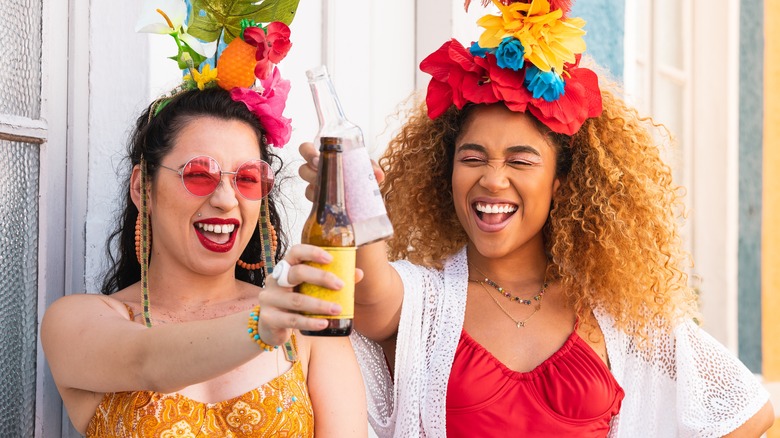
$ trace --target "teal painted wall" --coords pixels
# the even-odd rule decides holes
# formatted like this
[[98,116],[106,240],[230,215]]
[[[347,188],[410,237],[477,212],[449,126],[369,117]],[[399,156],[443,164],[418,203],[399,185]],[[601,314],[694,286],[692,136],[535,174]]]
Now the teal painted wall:
[[582,0],[575,2],[570,15],[574,17],[582,17],[586,22],[585,29],[587,33],[584,38],[587,45],[586,54],[590,55],[599,65],[608,69],[614,79],[619,82],[623,81],[624,61],[625,0]]
[[738,356],[753,372],[760,373],[762,361],[761,296],[761,248],[763,113],[763,0],[741,0],[740,13],[739,134],[739,232],[738,255]]

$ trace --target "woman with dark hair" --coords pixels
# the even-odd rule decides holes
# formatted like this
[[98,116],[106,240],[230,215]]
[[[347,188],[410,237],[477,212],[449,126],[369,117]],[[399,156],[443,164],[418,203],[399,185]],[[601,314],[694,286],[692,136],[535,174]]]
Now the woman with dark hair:
[[[367,431],[365,396],[355,357],[347,338],[304,337],[296,330],[321,330],[328,321],[289,314],[279,308],[329,315],[339,311],[339,306],[292,293],[292,287],[303,281],[337,290],[344,285],[339,278],[302,262],[328,263],[330,256],[318,247],[303,245],[288,247],[279,217],[278,191],[272,184],[283,164],[270,146],[282,147],[289,139],[290,121],[281,115],[290,85],[280,78],[276,66],[247,85],[226,89],[215,86],[220,76],[203,80],[210,70],[206,67],[191,73],[172,95],[157,100],[139,117],[129,147],[129,166],[123,210],[114,236],[116,250],[100,294],[69,295],[57,301],[45,312],[40,335],[53,376],[74,427],[89,437],[233,436],[238,437],[302,436],[366,437]],[[271,32],[257,27],[254,32]]]
[[[662,160],[653,121],[641,117],[589,69],[579,66],[584,21],[569,16],[570,1],[493,1],[501,13],[480,18],[485,33],[469,49],[452,39],[421,63],[421,69],[432,75],[425,102],[415,107],[379,162],[385,176],[381,189],[396,233],[389,242],[360,247],[356,260],[366,277],[356,288],[354,343],[369,390],[369,419],[380,437],[474,437],[501,436],[566,437],[674,437],[759,436],[771,426],[774,417],[767,392],[744,365],[696,325],[696,295],[687,282],[687,256],[682,249],[677,219],[682,205],[669,168]],[[310,143],[300,148],[308,163],[300,168],[300,175],[311,183],[316,151]]]

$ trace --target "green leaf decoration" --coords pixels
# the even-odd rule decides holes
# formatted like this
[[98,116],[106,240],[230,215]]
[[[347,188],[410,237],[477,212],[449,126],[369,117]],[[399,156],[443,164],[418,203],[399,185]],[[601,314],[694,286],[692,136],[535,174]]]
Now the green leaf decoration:
[[185,42],[178,37],[178,33],[174,32],[169,35],[175,40],[179,52],[175,55],[168,58],[175,61],[176,61],[178,65],[179,69],[185,70],[194,66],[196,67],[200,65],[206,58],[193,49]]
[[293,20],[300,0],[266,0],[259,2],[255,0],[192,0],[192,6],[187,33],[205,42],[217,41],[222,35],[225,43],[229,43],[235,38],[241,34],[241,19],[253,20],[258,23],[269,23],[275,21],[279,21],[289,25]]
[[182,69],[188,68],[191,66],[187,63],[187,59],[191,60],[194,67],[197,68],[202,62],[206,60],[204,56],[200,54],[193,49],[185,42],[181,40],[180,52],[182,55],[186,54],[189,56],[181,56],[180,59],[184,61],[188,65],[182,66],[181,60],[179,63],[179,68]]

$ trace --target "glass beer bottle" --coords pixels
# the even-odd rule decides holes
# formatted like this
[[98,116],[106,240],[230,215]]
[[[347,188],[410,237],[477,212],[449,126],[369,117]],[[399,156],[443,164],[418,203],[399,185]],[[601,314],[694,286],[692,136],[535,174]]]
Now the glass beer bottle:
[[343,160],[347,209],[353,224],[357,247],[389,238],[393,233],[393,228],[388,216],[373,170],[361,129],[346,118],[325,65],[306,71],[319,121],[319,130],[315,140],[315,146],[321,137],[341,137],[343,142]]
[[318,315],[306,314],[309,316],[328,319],[329,323],[326,329],[319,331],[301,331],[303,335],[318,336],[346,336],[351,334],[354,305],[355,270],[356,252],[355,235],[345,202],[344,177],[342,159],[343,139],[338,137],[320,137],[320,157],[317,181],[317,193],[313,203],[311,212],[303,227],[301,242],[321,247],[334,257],[332,262],[327,264],[307,263],[338,275],[344,283],[344,287],[337,291],[306,283],[299,285],[298,292],[340,304],[343,311],[338,315]]

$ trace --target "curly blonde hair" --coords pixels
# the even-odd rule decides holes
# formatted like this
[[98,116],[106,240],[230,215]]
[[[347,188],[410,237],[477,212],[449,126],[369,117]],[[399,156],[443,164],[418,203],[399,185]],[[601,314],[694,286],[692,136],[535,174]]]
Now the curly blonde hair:
[[[671,169],[663,162],[652,130],[660,127],[647,118],[643,118],[610,90],[602,90],[604,110],[600,117],[588,120],[573,137],[553,133],[537,121],[538,128],[549,137],[557,152],[556,173],[563,183],[553,198],[554,204],[544,229],[546,251],[550,260],[550,274],[560,281],[566,298],[583,321],[591,321],[591,309],[595,305],[613,316],[618,327],[647,341],[650,327],[672,328],[682,318],[696,318],[696,295],[689,285],[686,271],[690,258],[682,249],[677,225],[683,211],[679,188],[673,184]],[[396,234],[389,242],[389,257],[393,260],[403,259],[426,266],[441,268],[445,260],[469,241],[456,215],[452,197],[452,171],[455,141],[471,109],[459,110],[453,107],[435,120],[428,118],[424,102],[414,107],[406,123],[391,142],[379,164],[387,174],[382,189]]]

